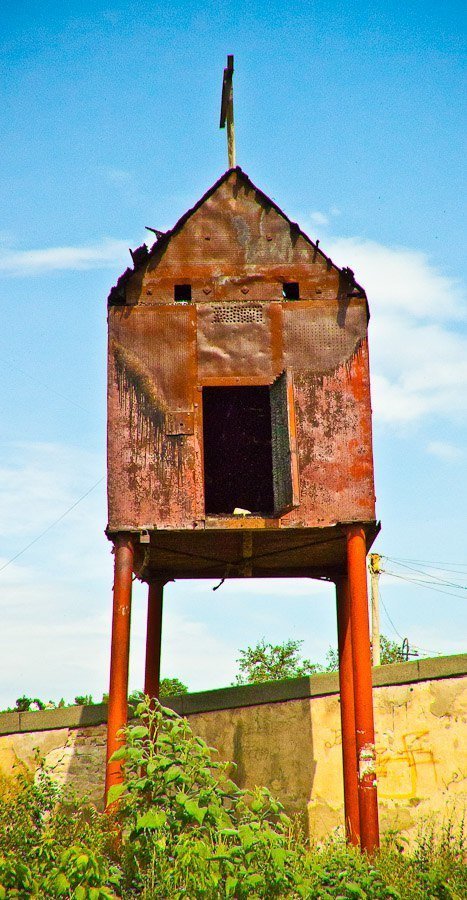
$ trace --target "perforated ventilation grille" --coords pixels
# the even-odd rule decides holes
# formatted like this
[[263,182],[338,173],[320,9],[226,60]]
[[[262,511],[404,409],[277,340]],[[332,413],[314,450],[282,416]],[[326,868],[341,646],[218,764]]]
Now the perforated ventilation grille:
[[263,311],[262,306],[256,305],[239,305],[229,304],[224,306],[219,306],[215,309],[212,321],[216,323],[222,323],[229,324],[263,322]]

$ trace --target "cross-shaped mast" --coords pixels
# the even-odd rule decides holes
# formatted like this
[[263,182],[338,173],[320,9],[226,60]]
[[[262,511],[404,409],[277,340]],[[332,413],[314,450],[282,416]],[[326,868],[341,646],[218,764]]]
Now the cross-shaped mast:
[[233,55],[227,55],[227,67],[224,68],[220,120],[220,128],[224,128],[227,122],[227,138],[228,158],[229,168],[234,168],[236,164],[235,157],[235,142],[234,119],[233,92],[233,83],[234,59]]

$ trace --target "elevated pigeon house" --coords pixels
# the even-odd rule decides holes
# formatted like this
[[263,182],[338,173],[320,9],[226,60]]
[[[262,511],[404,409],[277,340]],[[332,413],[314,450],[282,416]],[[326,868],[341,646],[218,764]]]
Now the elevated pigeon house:
[[349,269],[339,269],[239,168],[229,170],[169,232],[161,235],[149,251],[145,245],[133,253],[134,267],[123,275],[109,297],[108,469],[109,537],[123,531],[142,535],[144,553],[138,553],[141,578],[290,574],[313,574],[326,578],[345,558],[344,524],[362,522],[370,542],[375,533],[375,523],[367,335],[368,309],[366,296]]
[[340,269],[238,168],[230,168],[169,233],[156,232],[157,240],[149,250],[145,244],[132,253],[134,266],[123,274],[109,296],[108,401],[108,536],[114,545],[115,570],[109,703],[106,793],[122,779],[121,760],[112,758],[126,720],[132,577],[149,583],[145,694],[158,697],[163,585],[173,578],[214,578],[293,575],[325,579],[336,583],[345,803],[347,838],[371,853],[378,844],[372,693],[365,557],[379,527],[375,521],[367,331],[368,309],[365,291],[356,283],[351,268]]

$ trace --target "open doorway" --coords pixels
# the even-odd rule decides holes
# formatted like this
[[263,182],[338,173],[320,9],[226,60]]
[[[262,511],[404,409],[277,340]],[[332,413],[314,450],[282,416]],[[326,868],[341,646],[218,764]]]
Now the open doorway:
[[268,386],[249,386],[245,387],[203,387],[203,420],[205,499],[205,510],[207,514],[222,514],[231,515],[237,506],[256,514],[271,515],[274,511],[270,398]]
[[290,372],[284,372],[269,386],[203,387],[203,433],[204,455],[205,509],[206,515],[231,515],[237,507],[262,516],[281,515],[299,505],[298,467],[292,378]]

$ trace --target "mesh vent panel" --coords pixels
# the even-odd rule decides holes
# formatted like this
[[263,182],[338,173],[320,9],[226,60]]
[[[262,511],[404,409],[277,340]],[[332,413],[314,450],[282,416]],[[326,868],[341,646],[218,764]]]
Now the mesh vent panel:
[[219,306],[215,309],[212,320],[215,323],[222,323],[229,324],[263,322],[263,310],[261,305],[239,305],[230,303],[224,306]]

